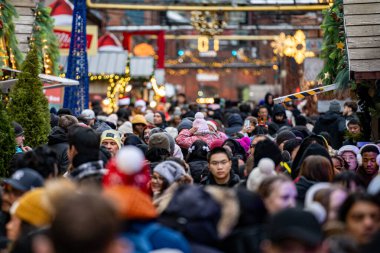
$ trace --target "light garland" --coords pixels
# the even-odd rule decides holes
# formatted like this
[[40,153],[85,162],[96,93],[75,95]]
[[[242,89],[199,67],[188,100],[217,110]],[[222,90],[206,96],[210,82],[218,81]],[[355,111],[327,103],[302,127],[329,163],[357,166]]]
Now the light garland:
[[152,87],[154,91],[158,96],[163,97],[166,95],[165,88],[164,86],[158,87],[156,79],[153,76],[150,81],[152,85]]

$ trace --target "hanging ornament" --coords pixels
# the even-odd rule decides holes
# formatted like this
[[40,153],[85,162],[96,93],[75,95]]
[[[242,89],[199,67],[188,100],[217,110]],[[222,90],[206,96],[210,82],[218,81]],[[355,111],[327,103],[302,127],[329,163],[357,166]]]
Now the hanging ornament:
[[325,73],[324,74],[324,79],[329,79],[330,78],[330,74],[331,73],[327,72]]

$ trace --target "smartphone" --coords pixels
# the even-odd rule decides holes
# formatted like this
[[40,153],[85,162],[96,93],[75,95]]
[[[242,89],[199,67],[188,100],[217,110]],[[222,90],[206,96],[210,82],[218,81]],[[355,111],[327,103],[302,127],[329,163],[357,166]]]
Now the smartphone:
[[245,120],[244,122],[244,126],[247,130],[250,126],[250,121],[249,120]]

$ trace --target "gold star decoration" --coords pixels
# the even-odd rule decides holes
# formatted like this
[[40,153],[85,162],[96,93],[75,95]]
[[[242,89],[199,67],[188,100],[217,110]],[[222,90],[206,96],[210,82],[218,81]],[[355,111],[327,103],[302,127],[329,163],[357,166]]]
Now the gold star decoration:
[[323,80],[321,78],[317,80],[318,85],[322,85],[323,84]]
[[330,77],[330,76],[329,72],[325,72],[327,73],[324,73],[324,79],[329,79]]
[[338,42],[336,45],[338,49],[339,49],[343,50],[345,46],[343,42]]

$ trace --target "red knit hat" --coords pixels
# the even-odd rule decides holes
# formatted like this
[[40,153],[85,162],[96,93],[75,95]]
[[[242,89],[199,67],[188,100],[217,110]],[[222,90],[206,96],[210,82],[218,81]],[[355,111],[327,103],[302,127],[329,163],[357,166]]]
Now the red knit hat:
[[116,156],[109,161],[106,167],[109,170],[103,178],[103,187],[109,187],[117,185],[124,185],[133,186],[144,192],[150,195],[151,191],[148,184],[151,178],[150,177],[149,166],[145,161],[142,152],[138,148],[131,146],[127,146],[120,149]]

